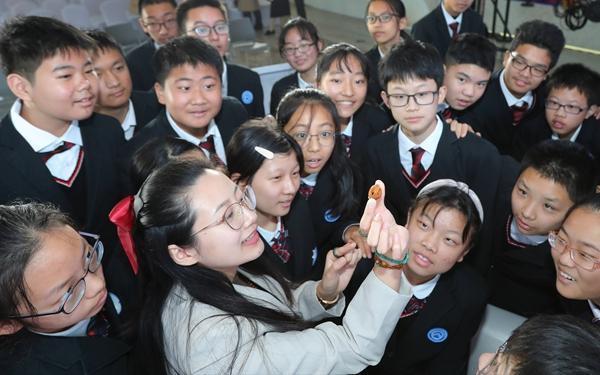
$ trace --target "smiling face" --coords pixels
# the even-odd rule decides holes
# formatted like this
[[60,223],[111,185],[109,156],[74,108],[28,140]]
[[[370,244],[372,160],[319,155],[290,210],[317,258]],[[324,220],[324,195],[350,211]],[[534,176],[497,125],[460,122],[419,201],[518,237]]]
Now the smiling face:
[[347,61],[333,61],[328,70],[322,74],[321,79],[318,83],[318,87],[326,93],[334,102],[343,123],[347,124],[353,115],[365,102],[367,91],[367,82],[365,74],[358,59],[352,55],[348,55]]
[[[304,73],[315,69],[321,46],[321,42],[303,38],[302,34],[294,27],[287,31],[285,38],[285,43],[283,47],[284,51],[287,49],[296,49],[291,53],[285,54],[284,59],[291,65],[293,69],[300,73]],[[303,47],[308,48],[307,52],[301,52],[297,49]],[[309,34],[304,36],[309,38]]]
[[569,139],[583,121],[594,113],[595,106],[589,107],[587,97],[576,88],[569,88],[563,87],[561,88],[555,88],[551,90],[547,98],[547,102],[557,103],[563,106],[569,106],[574,108],[583,109],[579,114],[566,113],[565,107],[554,109],[545,108],[546,119],[552,131],[562,139]]
[[212,66],[201,64],[194,66],[186,64],[172,68],[165,80],[164,86],[155,83],[155,89],[159,102],[164,105],[178,126],[188,133],[200,138],[206,134],[208,124],[220,111],[222,102],[220,78],[216,69]]
[[511,197],[512,211],[519,232],[525,235],[547,235],[550,231],[558,229],[568,209],[574,204],[571,200],[565,187],[543,176],[531,167],[524,170],[519,177],[513,188]]
[[127,65],[123,56],[119,51],[110,48],[105,50],[99,50],[97,55],[94,60],[94,68],[97,74],[99,81],[99,94],[95,109],[98,111],[119,109],[129,105],[129,99],[131,95],[132,85],[130,74]]
[[528,92],[537,88],[547,76],[547,73],[541,76],[535,76],[532,72],[532,68],[526,67],[522,70],[518,70],[515,66],[515,61],[537,67],[547,72],[550,69],[551,59],[550,53],[545,49],[540,48],[530,44],[521,44],[515,50],[516,58],[508,50],[504,56],[503,65],[505,69],[504,74],[504,81],[508,89],[515,97],[520,98]]
[[[62,331],[85,319],[95,316],[103,306],[108,294],[106,289],[102,266],[94,272],[86,272],[86,258],[92,249],[86,240],[81,237],[74,229],[68,226],[63,226],[49,231],[40,235],[41,246],[34,254],[25,269],[24,276],[28,299],[36,309],[36,313],[45,313],[57,311],[61,308],[66,293],[85,275],[85,293],[82,300],[72,313],[68,314],[63,313],[33,318],[27,318],[23,321],[34,331],[49,333]],[[19,309],[21,315],[31,314],[23,304]]]
[[[369,33],[373,39],[379,46],[390,47],[401,42],[402,41],[401,32],[407,25],[407,21],[406,17],[401,17],[393,16],[389,22],[385,23],[378,20],[374,23],[367,23],[367,26]],[[395,15],[395,12],[387,2],[383,1],[374,1],[369,4],[367,15],[370,16],[381,16],[385,14]]]
[[22,78],[24,90],[17,95],[22,100],[24,105],[21,110],[21,116],[34,125],[48,129],[64,127],[74,120],[82,120],[91,116],[95,105],[98,87],[97,78],[93,68],[91,57],[86,51],[78,50],[70,50],[66,53],[59,53],[49,58],[44,59],[36,71],[32,81]]
[[320,172],[326,164],[331,156],[335,145],[334,141],[329,144],[320,141],[320,135],[325,133],[330,134],[335,133],[335,125],[333,117],[329,111],[321,105],[317,104],[308,104],[299,107],[290,119],[288,123],[284,125],[283,130],[297,140],[299,134],[306,134],[307,140],[301,144],[304,160],[304,172],[308,174],[312,174]]
[[240,265],[256,259],[262,254],[264,246],[257,231],[257,217],[255,211],[242,204],[242,209],[243,223],[239,229],[233,229],[224,221],[218,224],[202,230],[200,230],[225,218],[228,208],[241,200],[244,193],[231,180],[221,173],[214,170],[207,170],[189,190],[190,206],[195,213],[196,221],[193,226],[192,233],[201,231],[195,235],[196,243],[195,247],[188,250],[196,262],[204,266],[224,273],[232,278]]
[[466,218],[461,212],[452,208],[443,208],[437,204],[430,204],[424,212],[421,206],[416,208],[410,216],[407,227],[409,234],[408,248],[410,252],[410,258],[404,272],[411,284],[418,285],[427,282],[437,275],[444,273],[451,269],[457,262],[461,262],[468,251],[467,244],[462,239],[466,223]]
[[275,154],[274,159],[266,159],[258,170],[251,178],[251,186],[255,192],[256,198],[258,221],[259,225],[265,229],[268,225],[265,223],[276,223],[278,218],[288,214],[293,200],[300,185],[300,167],[295,153],[291,151],[286,154]]
[[446,101],[451,108],[460,111],[464,110],[479,100],[484,93],[491,75],[491,72],[473,64],[456,64],[447,67],[444,78],[444,85],[447,88]]
[[189,36],[200,38],[193,30],[195,27],[202,26],[206,26],[211,28],[209,35],[205,37],[201,38],[202,39],[217,49],[222,58],[227,54],[229,46],[229,33],[219,34],[214,30],[215,25],[222,24],[228,24],[225,16],[220,9],[208,6],[202,6],[188,10],[185,25],[185,33]]
[[[551,253],[555,264],[557,276],[556,285],[558,291],[564,298],[579,300],[591,300],[598,304],[600,303],[600,270],[586,270],[574,263],[569,254],[569,250],[565,249],[562,253],[553,248]],[[584,253],[589,259],[600,260],[600,218],[600,214],[582,206],[574,210],[565,221],[558,233],[559,237],[566,242],[568,247]]]
[[162,45],[170,41],[178,35],[176,15],[176,11],[172,4],[168,2],[164,2],[156,4],[151,4],[144,6],[141,12],[141,18],[139,22],[144,32],[148,34],[157,44]]

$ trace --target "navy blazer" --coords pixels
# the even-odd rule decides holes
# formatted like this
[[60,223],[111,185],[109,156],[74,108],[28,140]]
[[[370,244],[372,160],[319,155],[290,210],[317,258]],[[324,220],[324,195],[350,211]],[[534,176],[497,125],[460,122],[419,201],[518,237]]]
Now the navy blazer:
[[125,56],[126,60],[132,80],[133,90],[148,91],[153,88],[156,81],[156,74],[154,71],[152,63],[153,57],[156,50],[153,39],[149,39],[132,50]]
[[383,90],[379,81],[379,64],[381,60],[381,56],[377,45],[376,45],[364,54],[369,62],[369,74],[368,89],[367,96],[369,101],[376,104],[381,104],[383,101],[381,97],[381,91]]
[[534,100],[532,107],[526,112],[519,125],[513,127],[512,112],[502,92],[500,84],[500,76],[501,70],[493,74],[483,95],[478,101],[464,111],[458,119],[462,122],[468,123],[475,131],[480,132],[482,137],[488,140],[496,146],[501,154],[511,155],[515,155],[515,136],[517,128],[527,126],[528,122],[536,118],[539,114],[544,112],[544,98],[542,84],[533,92]]
[[486,306],[487,292],[483,278],[466,264],[459,263],[441,276],[431,294],[427,297],[425,307],[412,319],[403,325],[402,318],[390,339],[383,357],[379,365],[365,369],[365,374],[466,374],[470,350],[470,342],[479,327]]
[[[412,26],[412,36],[414,39],[429,43],[436,47],[442,57],[444,57],[449,46],[451,38],[445,18],[440,4],[429,13]],[[462,14],[463,18],[460,27],[459,33],[474,33],[487,36],[487,29],[480,14],[469,8]]]
[[264,95],[259,75],[251,69],[238,65],[227,63],[227,95],[238,99],[245,107],[249,117],[253,118],[257,117],[261,118],[265,116],[264,105]]
[[281,100],[287,92],[299,87],[297,72],[295,72],[282,78],[275,82],[273,86],[271,91],[270,108],[270,114],[274,116],[276,115],[277,108]]
[[148,123],[157,116],[163,107],[158,101],[154,91],[145,92],[133,90],[130,99],[132,102],[137,123],[134,129],[134,133],[139,131]]
[[363,165],[364,159],[366,159],[367,143],[370,138],[377,135],[394,124],[394,120],[384,111],[379,107],[368,103],[364,103],[353,116],[352,141],[350,148],[350,159],[359,166]]
[[484,210],[484,220],[480,238],[479,245],[467,255],[466,260],[478,270],[483,273],[487,272],[490,261],[489,243],[493,240],[491,218],[493,214],[497,190],[501,175],[502,159],[493,145],[473,134],[469,134],[464,138],[458,139],[446,123],[443,130],[430,171],[429,175],[418,188],[414,188],[402,172],[403,168],[400,162],[398,135],[398,125],[392,130],[371,138],[368,142],[367,151],[367,184],[372,185],[378,178],[386,184],[386,205],[395,217],[397,223],[405,223],[407,218],[408,210],[420,188],[437,179],[449,178],[464,182],[477,193]]

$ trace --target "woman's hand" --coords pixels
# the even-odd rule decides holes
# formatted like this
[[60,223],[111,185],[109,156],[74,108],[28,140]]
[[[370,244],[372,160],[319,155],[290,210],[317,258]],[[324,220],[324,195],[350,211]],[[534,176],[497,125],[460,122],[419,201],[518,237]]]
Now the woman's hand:
[[327,253],[325,267],[322,278],[317,287],[317,296],[324,300],[335,300],[346,288],[351,278],[357,263],[361,258],[361,252],[357,249],[355,244],[351,242],[341,247],[335,248]]

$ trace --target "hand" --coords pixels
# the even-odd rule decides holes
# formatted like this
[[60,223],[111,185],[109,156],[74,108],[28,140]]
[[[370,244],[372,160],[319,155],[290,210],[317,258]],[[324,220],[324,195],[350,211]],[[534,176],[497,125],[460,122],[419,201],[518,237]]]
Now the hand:
[[347,229],[344,238],[344,242],[354,242],[360,251],[363,258],[371,256],[372,251],[371,247],[367,244],[367,238],[360,235],[360,226],[354,224]]
[[321,299],[328,300],[333,300],[337,298],[341,292],[345,290],[351,278],[357,264],[361,257],[361,252],[357,249],[355,244],[350,242],[341,247],[336,248],[328,253],[326,257],[325,266],[322,279],[317,286],[317,294]]
[[597,106],[594,111],[593,113],[593,117],[594,116],[596,120],[600,120],[600,106]]
[[451,125],[450,126],[450,130],[455,133],[458,139],[463,138],[467,135],[468,132],[473,133],[480,137],[482,136],[479,132],[475,132],[473,128],[469,125],[468,124],[459,122],[455,119],[447,119],[446,122]]

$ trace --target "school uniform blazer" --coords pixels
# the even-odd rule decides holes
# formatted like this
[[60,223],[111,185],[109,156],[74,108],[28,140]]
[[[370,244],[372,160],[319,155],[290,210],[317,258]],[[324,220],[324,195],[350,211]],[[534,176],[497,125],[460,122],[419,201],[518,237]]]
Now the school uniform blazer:
[[[410,285],[403,284],[399,293],[392,290],[371,273],[367,278],[346,311],[342,326],[327,322],[302,331],[276,332],[271,326],[258,321],[238,316],[234,318],[223,314],[222,310],[193,300],[181,286],[175,286],[168,296],[162,315],[166,357],[178,372],[188,374],[197,373],[216,374],[227,373],[237,347],[239,352],[232,367],[232,373],[249,374],[343,374],[356,373],[367,366],[376,364],[380,359],[386,343],[410,297]],[[234,285],[236,291],[252,301],[286,312],[295,312],[305,320],[316,321],[341,314],[345,304],[343,298],[326,312],[316,298],[316,281],[305,282],[293,291],[295,304],[291,306],[287,304],[281,287],[271,278],[245,274],[258,288]]]
[[367,96],[370,102],[377,104],[383,103],[382,102],[381,94],[382,88],[379,82],[379,78],[378,67],[381,60],[381,56],[378,49],[378,45],[376,45],[364,54],[369,62],[369,78]]
[[470,107],[465,110],[459,119],[462,122],[468,123],[474,130],[481,133],[482,137],[488,140],[496,146],[501,154],[514,155],[514,143],[516,131],[518,127],[527,126],[528,122],[535,118],[540,112],[544,112],[544,97],[542,93],[541,85],[533,92],[534,98],[533,106],[528,109],[520,123],[516,126],[512,126],[512,113],[501,90],[500,81],[500,70],[494,74],[487,87],[482,97]]
[[264,96],[259,74],[245,67],[229,63],[227,63],[227,95],[237,98],[245,107],[250,118],[260,117],[261,118],[265,116],[264,107]]
[[0,354],[0,366],[4,375],[95,375],[119,375],[128,373],[128,356],[131,349],[126,343],[112,338],[88,337],[53,337],[36,334],[23,329],[15,339],[19,340],[14,351],[3,350]]
[[299,87],[297,72],[291,74],[281,78],[274,84],[271,91],[270,108],[270,114],[274,116],[276,115],[277,108],[281,100],[287,92]]
[[[412,26],[412,35],[413,39],[429,43],[436,47],[442,57],[444,57],[451,41],[451,38],[445,18],[440,4],[429,13]],[[475,11],[471,9],[467,9],[463,14],[462,22],[461,23],[459,33],[474,33],[487,36],[487,29],[481,16]]]
[[[476,192],[482,204],[484,211],[484,221],[479,242],[480,246],[470,251],[466,258],[472,266],[484,274],[487,270],[490,260],[489,245],[493,242],[491,219],[493,214],[497,188],[501,173],[501,157],[493,145],[471,133],[459,140],[445,123],[442,133],[430,171],[430,175],[421,183],[419,189],[431,182],[440,179],[449,178],[466,183],[470,188]],[[402,167],[400,160],[398,138],[398,125],[394,129],[371,138],[368,142],[367,151],[367,181],[370,186],[378,179],[382,180],[386,186],[386,205],[399,223],[405,223],[407,218],[407,211],[418,192],[408,181],[402,172]]]
[[589,305],[587,300],[573,300],[562,297],[560,297],[561,303],[566,313],[570,315],[578,317],[588,322],[598,325],[600,322],[596,320]]
[[270,260],[279,270],[285,277],[294,282],[303,281],[316,276],[319,280],[322,275],[313,275],[314,271],[314,267],[317,257],[317,250],[315,236],[313,228],[311,224],[305,221],[310,215],[310,210],[307,201],[299,194],[297,194],[291,206],[289,213],[282,218],[285,229],[288,231],[290,251],[292,255],[288,263],[283,263],[277,254],[274,253],[270,244],[263,237],[263,242],[265,245],[265,253]]
[[130,98],[132,102],[137,123],[134,129],[134,133],[139,131],[148,123],[156,117],[163,107],[157,100],[155,93],[153,91],[149,92],[138,91],[133,90]]
[[379,134],[394,123],[392,119],[379,107],[365,102],[353,116],[352,141],[350,149],[350,158],[356,165],[361,166],[366,158],[367,142],[370,138]]
[[125,57],[130,73],[134,90],[147,91],[152,89],[156,80],[156,74],[154,71],[152,64],[153,57],[156,49],[153,39],[149,39],[145,42],[144,42],[129,52]]
[[369,374],[466,374],[470,350],[470,340],[479,327],[486,304],[487,292],[483,278],[466,264],[459,263],[446,273],[442,274],[424,307],[407,325],[402,325],[402,319],[389,341],[383,358],[379,365],[368,369]]

